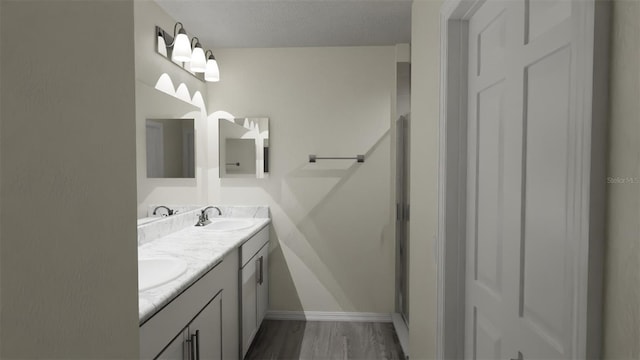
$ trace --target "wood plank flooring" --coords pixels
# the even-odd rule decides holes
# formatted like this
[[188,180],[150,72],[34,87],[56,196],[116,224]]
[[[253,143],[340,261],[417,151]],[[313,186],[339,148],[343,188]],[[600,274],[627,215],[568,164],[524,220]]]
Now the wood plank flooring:
[[387,359],[405,359],[392,323],[350,322],[339,322],[287,321],[265,320],[255,338],[253,343],[244,360],[265,359],[323,359],[353,359],[364,360]]

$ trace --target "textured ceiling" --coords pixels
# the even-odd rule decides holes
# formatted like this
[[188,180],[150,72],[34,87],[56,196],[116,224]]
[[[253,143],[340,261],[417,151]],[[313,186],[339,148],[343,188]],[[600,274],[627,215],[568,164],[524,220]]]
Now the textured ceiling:
[[171,17],[183,23],[189,35],[198,36],[204,48],[339,46],[387,45],[410,42],[411,24],[411,0],[166,0],[155,0]]

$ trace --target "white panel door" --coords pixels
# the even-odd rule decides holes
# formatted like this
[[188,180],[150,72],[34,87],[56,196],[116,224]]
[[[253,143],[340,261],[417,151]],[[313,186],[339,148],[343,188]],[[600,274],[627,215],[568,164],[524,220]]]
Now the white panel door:
[[150,121],[146,121],[146,136],[147,168],[147,178],[159,178],[164,177],[164,150],[163,146],[164,142],[163,127],[162,123]]
[[182,139],[183,137],[182,148],[182,161],[183,171],[182,176],[185,178],[195,178],[195,133],[193,128],[183,128]]
[[574,293],[578,278],[572,254],[577,252],[571,222],[576,213],[572,204],[577,193],[575,176],[576,160],[570,108],[572,63],[571,48],[571,2],[563,0],[525,0],[501,1],[487,0],[469,20],[467,238],[465,357],[472,359],[570,359],[576,357],[572,352],[574,309]]
[[508,10],[505,3],[487,2],[476,13],[469,22],[469,44],[468,147],[468,198],[467,219],[468,223],[467,244],[466,327],[466,357],[474,359],[508,359],[513,351],[505,348],[505,339],[512,327],[506,315],[513,310],[508,297],[513,291],[511,283],[504,277],[509,275],[508,265],[505,261],[513,250],[508,247],[509,239],[505,239],[503,218],[509,210],[504,208],[505,154],[507,145],[504,141],[506,128],[505,99],[508,90],[506,60],[508,25]]

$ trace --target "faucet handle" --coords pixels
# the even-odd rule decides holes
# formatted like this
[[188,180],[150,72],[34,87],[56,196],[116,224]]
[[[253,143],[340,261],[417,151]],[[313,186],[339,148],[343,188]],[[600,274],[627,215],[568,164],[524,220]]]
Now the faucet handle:
[[203,210],[199,215],[197,215],[198,220],[196,224],[194,225],[198,227],[206,225],[206,216]]

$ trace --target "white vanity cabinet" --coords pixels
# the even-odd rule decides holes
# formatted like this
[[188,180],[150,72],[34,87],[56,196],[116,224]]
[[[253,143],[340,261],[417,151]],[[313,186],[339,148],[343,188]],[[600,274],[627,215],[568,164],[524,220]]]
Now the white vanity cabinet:
[[140,358],[145,359],[179,359],[194,360],[217,359],[239,359],[238,288],[238,277],[239,257],[237,248],[229,254],[219,263],[202,276],[140,326]]
[[223,324],[221,316],[222,304],[222,292],[215,296],[211,301],[196,317],[162,352],[157,359],[171,360],[182,359],[186,360],[223,359],[222,334],[223,328]]
[[241,314],[242,333],[241,344],[241,353],[244,358],[266,314],[268,307],[268,257],[269,227],[267,226],[242,245],[240,249],[240,262],[241,266],[240,270]]

